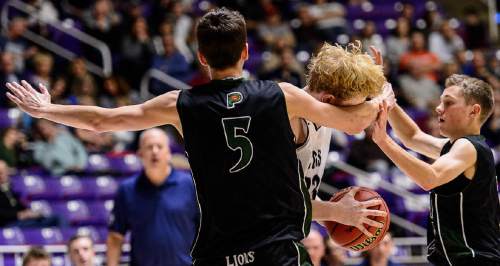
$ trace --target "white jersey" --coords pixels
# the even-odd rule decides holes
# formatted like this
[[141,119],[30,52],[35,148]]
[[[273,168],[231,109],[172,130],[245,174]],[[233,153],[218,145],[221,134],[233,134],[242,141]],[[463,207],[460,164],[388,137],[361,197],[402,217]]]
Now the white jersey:
[[332,129],[316,125],[312,122],[303,120],[301,121],[306,123],[306,139],[302,145],[296,149],[297,157],[299,161],[299,166],[305,177],[306,184],[312,200],[315,199],[323,176],[327,158],[329,152],[329,148],[332,135]]

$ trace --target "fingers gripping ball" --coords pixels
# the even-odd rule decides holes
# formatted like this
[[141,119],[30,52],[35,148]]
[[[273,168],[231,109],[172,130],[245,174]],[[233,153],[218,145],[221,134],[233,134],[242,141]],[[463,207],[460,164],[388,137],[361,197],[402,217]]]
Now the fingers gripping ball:
[[[390,214],[384,217],[378,216],[369,216],[369,218],[375,220],[384,224],[383,228],[378,228],[364,224],[364,226],[369,232],[373,234],[373,237],[369,237],[361,232],[360,230],[353,226],[346,225],[331,221],[324,222],[325,225],[333,241],[343,247],[355,251],[363,251],[368,250],[376,246],[384,237],[390,225]],[[382,200],[382,204],[377,206],[371,207],[368,209],[380,210],[389,213],[389,210],[383,198],[375,191],[367,188],[361,187],[355,195],[354,198],[359,201],[365,201],[373,199],[378,199]],[[333,196],[329,201],[337,202],[354,187],[350,187],[340,191]]]

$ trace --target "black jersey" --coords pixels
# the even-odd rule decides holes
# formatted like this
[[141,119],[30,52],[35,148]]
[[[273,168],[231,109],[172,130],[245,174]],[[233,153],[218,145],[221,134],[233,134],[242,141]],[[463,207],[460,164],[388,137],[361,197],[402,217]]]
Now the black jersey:
[[179,95],[177,107],[182,126],[186,150],[191,167],[201,213],[200,228],[193,247],[192,255],[194,259],[229,256],[249,251],[263,245],[282,240],[300,240],[308,234],[311,218],[311,205],[303,177],[298,172],[298,163],[295,150],[294,137],[289,121],[284,95],[277,83],[270,81],[231,80],[214,80],[207,84],[183,91]]
[[[481,136],[466,136],[465,138],[473,144],[477,153],[476,170],[472,180],[468,179],[462,174],[450,182],[435,188],[430,192],[431,202],[430,221],[428,225],[428,260],[437,265],[500,265],[500,209],[494,160],[490,149]],[[451,148],[454,143],[448,142],[441,151],[441,155],[446,154]]]

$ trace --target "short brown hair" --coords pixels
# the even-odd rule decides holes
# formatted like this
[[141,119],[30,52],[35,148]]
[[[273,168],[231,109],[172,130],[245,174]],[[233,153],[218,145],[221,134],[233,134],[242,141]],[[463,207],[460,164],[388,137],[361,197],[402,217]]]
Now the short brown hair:
[[230,10],[223,7],[207,12],[199,21],[196,29],[199,51],[206,59],[209,66],[216,69],[223,69],[234,66],[238,61],[245,46],[247,41],[246,23],[243,17],[239,12]]
[[361,42],[349,43],[346,49],[337,44],[335,46],[325,43],[316,56],[311,61],[308,67],[307,85],[313,91],[324,91],[341,100],[347,100],[354,97],[359,96],[373,97],[381,93],[383,85],[386,81],[383,71],[382,66],[376,65],[372,58],[367,54],[361,52]]
[[49,254],[41,247],[33,247],[24,255],[22,266],[27,266],[30,261],[35,260],[48,260],[50,263],[51,259],[51,258]]
[[493,110],[494,104],[493,88],[486,82],[482,80],[465,75],[454,74],[446,79],[445,83],[445,87],[457,86],[461,88],[466,104],[470,104],[475,103],[479,104],[481,107],[480,121],[482,125],[491,114]]

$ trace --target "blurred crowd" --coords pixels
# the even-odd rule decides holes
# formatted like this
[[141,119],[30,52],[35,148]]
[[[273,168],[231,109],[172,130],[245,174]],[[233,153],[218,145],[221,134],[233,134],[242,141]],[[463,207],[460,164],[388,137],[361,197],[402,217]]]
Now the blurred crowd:
[[[377,12],[380,4],[362,0],[327,1],[323,0],[299,1],[276,1],[266,0],[252,1],[138,0],[120,1],[103,0],[91,1],[69,1],[26,0],[33,10],[29,15],[13,11],[7,29],[0,39],[0,83],[24,79],[34,84],[44,84],[49,88],[53,102],[115,107],[144,101],[139,96],[140,80],[148,69],[155,68],[190,85],[199,84],[208,81],[207,71],[197,62],[194,29],[197,19],[207,10],[216,6],[227,6],[241,11],[247,20],[250,50],[250,58],[245,67],[246,77],[284,81],[304,87],[308,61],[324,42],[344,44],[357,40],[361,41],[365,50],[372,45],[378,48],[385,58],[384,68],[388,81],[392,83],[400,105],[417,113],[419,125],[433,134],[438,134],[434,113],[445,78],[452,73],[462,73],[487,80],[496,90],[496,102],[500,101],[500,72],[499,55],[489,41],[487,28],[482,11],[465,5],[461,18],[450,18],[435,2],[405,1],[384,1],[397,17],[382,20],[356,19],[348,14],[354,10]],[[57,175],[70,171],[77,171],[83,167],[88,153],[124,152],[130,149],[136,138],[134,133],[108,133],[98,134],[84,130],[64,129],[46,121],[37,121],[24,117],[19,126],[5,129],[1,134],[0,157],[12,167],[23,167],[35,164],[40,165]],[[86,61],[98,64],[101,60],[95,49],[69,41],[60,45],[74,49],[79,56],[70,62],[25,39],[22,35],[28,30],[55,41],[61,34],[50,26],[53,21],[59,21],[83,31],[106,43],[112,52],[113,74],[107,77],[101,77],[90,72],[86,66]],[[500,105],[496,105],[495,113],[484,128],[484,133],[493,147],[500,145]],[[149,83],[150,92],[157,94],[173,89],[165,84],[154,80]],[[369,168],[365,160],[358,159],[356,154],[349,154],[351,163],[364,169]],[[5,108],[13,106],[2,93],[0,97],[0,106]],[[383,157],[364,143],[370,140],[360,140],[362,145],[375,157]],[[340,139],[336,144],[341,147],[345,146]]]

